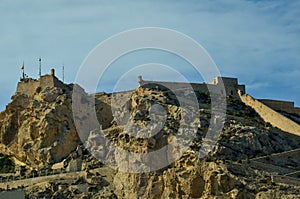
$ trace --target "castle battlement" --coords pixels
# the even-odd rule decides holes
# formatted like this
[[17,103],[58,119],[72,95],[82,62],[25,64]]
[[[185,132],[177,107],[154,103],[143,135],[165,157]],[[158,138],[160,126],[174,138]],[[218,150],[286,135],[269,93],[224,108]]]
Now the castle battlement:
[[290,101],[277,100],[269,99],[258,99],[258,101],[259,101],[271,108],[277,111],[282,111],[293,114],[297,114],[300,115],[300,108],[295,106],[294,102]]
[[[155,89],[157,88],[164,89],[176,90],[190,88],[191,85],[195,92],[211,92],[219,93],[223,91],[220,88],[220,84],[224,83],[223,84],[226,92],[226,96],[236,97],[236,98],[240,99],[240,95],[242,95],[246,93],[245,85],[238,83],[238,78],[226,77],[215,77],[211,82],[207,83],[199,83],[177,82],[167,82],[155,81],[143,80],[142,76],[138,76],[138,82],[140,87]],[[298,114],[300,117],[300,108],[294,106],[294,102],[278,100],[264,99],[258,99],[257,101],[261,102],[268,107],[276,111],[283,111],[292,114]]]
[[238,91],[239,89],[242,93],[246,93],[245,85],[238,84],[238,79],[236,78],[224,77],[215,77],[212,82],[206,83],[198,83],[178,82],[165,82],[153,81],[143,80],[142,76],[138,76],[138,82],[140,87],[152,88],[156,88],[158,86],[162,85],[167,88],[173,90],[183,89],[187,88],[191,86],[196,92],[207,92],[212,91],[221,92],[219,88],[220,84],[223,82],[226,93],[227,96],[231,96],[239,98]]
[[34,94],[37,90],[39,88],[43,90],[44,89],[47,87],[58,87],[64,89],[68,86],[66,85],[58,79],[55,75],[55,70],[53,69],[51,69],[50,74],[47,74],[42,76],[38,79],[28,78],[22,78],[20,82],[18,82],[16,94],[24,94],[28,96],[33,96]]

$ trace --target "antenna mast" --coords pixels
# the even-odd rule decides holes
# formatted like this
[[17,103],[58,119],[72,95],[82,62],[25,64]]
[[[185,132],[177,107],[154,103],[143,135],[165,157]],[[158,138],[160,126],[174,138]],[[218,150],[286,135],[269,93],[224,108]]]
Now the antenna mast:
[[62,78],[64,83],[64,63],[62,66],[62,75],[63,77]]
[[40,56],[39,61],[39,77],[41,77],[41,61],[42,61]]

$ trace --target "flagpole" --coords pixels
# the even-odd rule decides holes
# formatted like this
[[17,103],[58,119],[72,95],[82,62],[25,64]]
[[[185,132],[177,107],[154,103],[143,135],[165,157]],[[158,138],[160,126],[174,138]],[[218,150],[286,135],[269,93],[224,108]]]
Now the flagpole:
[[62,76],[63,74],[62,80],[63,78],[63,83],[64,81],[64,63],[62,67],[62,74],[63,72]]
[[24,62],[23,60],[22,69],[22,79],[25,80],[25,76],[24,67]]
[[42,61],[40,56],[39,61],[39,77],[41,77],[41,61]]

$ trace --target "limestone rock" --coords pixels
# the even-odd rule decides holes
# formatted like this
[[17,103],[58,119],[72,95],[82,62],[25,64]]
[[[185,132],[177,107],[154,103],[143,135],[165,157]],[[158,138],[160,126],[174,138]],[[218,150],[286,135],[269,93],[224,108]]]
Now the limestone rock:
[[15,157],[29,166],[35,168],[41,167],[61,161],[65,157],[69,155],[79,144],[79,140],[72,117],[71,102],[72,86],[65,86],[64,88],[56,87],[47,87],[31,96],[17,93],[12,97],[13,101],[7,105],[6,110],[0,114],[3,119],[0,125],[1,144],[5,149],[4,153],[10,154],[12,153]]
[[[0,119],[4,122],[0,124],[2,149],[7,152],[11,151],[21,160],[33,166],[40,167],[60,161],[64,168],[71,172],[79,169],[80,164],[84,174],[79,178],[76,173],[75,177],[69,180],[59,178],[54,181],[26,188],[27,194],[34,198],[148,198],[217,198],[231,199],[280,198],[299,198],[299,166],[300,162],[299,149],[300,138],[272,127],[266,123],[262,119],[255,111],[238,100],[232,98],[228,98],[227,116],[225,120],[223,129],[214,147],[205,157],[200,156],[204,149],[210,149],[211,140],[206,136],[211,123],[215,123],[219,118],[212,118],[208,96],[203,94],[197,94],[200,109],[195,110],[181,107],[176,96],[171,92],[156,89],[140,88],[132,91],[117,93],[121,96],[114,100],[114,95],[103,93],[95,94],[96,112],[100,125],[88,131],[82,144],[78,146],[79,142],[74,126],[70,109],[71,101],[70,96],[72,89],[53,88],[39,89],[29,97],[21,94],[13,96],[13,101],[7,106],[6,111],[0,114]],[[178,147],[169,147],[171,154],[162,153],[148,160],[140,156],[131,161],[127,161],[129,157],[114,148],[116,147],[134,153],[146,154],[160,149],[173,141],[184,143],[188,145],[183,154],[172,162],[168,162],[180,151]],[[117,170],[135,168],[137,164],[142,164],[140,173],[127,173]],[[160,165],[161,161],[170,163],[162,168],[151,172],[149,165],[156,166]],[[78,97],[86,104],[90,103],[90,99],[83,90]],[[96,159],[105,160],[110,166],[114,166],[116,170],[109,168]],[[199,112],[200,118],[189,117]],[[92,128],[86,124],[86,129]],[[90,110],[81,110],[86,113]],[[194,139],[189,139],[192,134]],[[182,93],[186,95],[184,89]]]

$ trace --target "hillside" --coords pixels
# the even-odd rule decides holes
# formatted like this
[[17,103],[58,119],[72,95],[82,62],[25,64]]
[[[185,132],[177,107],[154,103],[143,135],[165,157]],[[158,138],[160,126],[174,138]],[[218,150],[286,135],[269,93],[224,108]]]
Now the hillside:
[[[208,132],[212,120],[210,98],[207,93],[196,92],[199,109],[190,109],[187,113],[200,115],[200,119],[191,121],[182,119],[185,113],[173,92],[151,88],[144,88],[140,87],[132,91],[116,94],[123,96],[118,98],[113,107],[110,107],[115,94],[100,93],[89,96],[82,91],[83,97],[88,100],[95,98],[96,111],[100,126],[89,133],[83,143],[79,138],[74,123],[71,102],[72,97],[73,85],[69,85],[65,89],[55,86],[36,90],[32,96],[17,93],[12,97],[12,101],[0,115],[1,152],[26,164],[28,175],[32,173],[31,169],[55,174],[38,178],[31,178],[9,182],[9,188],[23,187],[28,198],[150,198],[209,198],[213,197],[226,198],[300,198],[300,137],[281,130],[264,121],[255,110],[245,104],[235,97],[227,97],[227,114],[222,131],[212,151],[203,158],[200,153],[203,148],[203,143],[209,143]],[[174,159],[173,154],[177,154],[179,149],[175,147],[170,149],[170,153],[166,153],[148,160],[137,158],[129,161],[128,157],[116,150],[114,146],[133,153],[147,154],[161,149],[173,141],[180,138],[185,142],[185,137],[191,133],[189,129],[195,130],[195,138],[191,141],[190,146],[180,158],[157,170],[152,171],[152,167],[159,167],[162,160],[169,161]],[[123,170],[137,167],[149,172],[143,173],[130,173]],[[60,171],[69,172],[65,174],[58,174],[53,165],[61,162]],[[284,115],[296,121],[300,121],[300,116],[284,113]],[[97,160],[105,158],[112,169]],[[149,129],[158,129],[155,135],[151,136]],[[8,185],[1,181],[0,187],[6,189]],[[111,108],[117,118],[113,118]],[[182,132],[180,126],[184,127]]]

